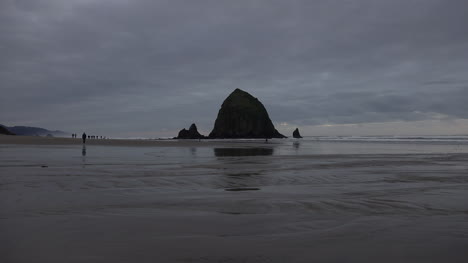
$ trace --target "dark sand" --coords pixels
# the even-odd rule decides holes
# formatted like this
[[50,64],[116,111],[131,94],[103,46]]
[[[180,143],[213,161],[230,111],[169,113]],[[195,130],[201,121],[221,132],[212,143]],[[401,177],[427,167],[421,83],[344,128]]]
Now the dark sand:
[[[0,136],[0,262],[466,262],[468,255],[468,152],[466,145],[396,145],[322,143],[298,141],[242,142],[91,140],[84,149],[78,139]],[[392,154],[382,153],[382,147],[389,150]]]
[[[161,139],[87,139],[85,145],[116,146],[128,147],[132,146],[147,147],[203,147],[232,146],[230,145],[239,146],[251,146],[265,143],[264,140],[235,140],[231,141],[217,140],[183,140]],[[31,145],[82,145],[82,139],[80,138],[45,137],[33,136],[16,136],[0,135],[0,144]],[[270,140],[267,144],[274,144],[276,143]]]

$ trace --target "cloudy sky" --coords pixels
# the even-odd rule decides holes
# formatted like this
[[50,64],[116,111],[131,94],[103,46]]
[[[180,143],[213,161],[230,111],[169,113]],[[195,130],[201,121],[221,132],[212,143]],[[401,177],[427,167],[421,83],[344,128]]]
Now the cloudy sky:
[[222,100],[236,88],[244,89],[262,101],[279,131],[288,136],[296,126],[305,135],[359,135],[468,134],[468,0],[320,0],[308,1],[280,0],[66,0],[1,0],[0,9],[0,123],[7,125],[30,125],[73,132],[125,137],[152,137],[175,136],[178,130],[194,122],[205,135],[211,130]]

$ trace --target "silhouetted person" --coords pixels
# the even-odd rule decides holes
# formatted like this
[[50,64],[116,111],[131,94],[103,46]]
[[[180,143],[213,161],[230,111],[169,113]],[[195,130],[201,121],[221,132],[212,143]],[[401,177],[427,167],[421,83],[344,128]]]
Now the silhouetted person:
[[87,136],[86,133],[83,133],[82,136],[83,144],[85,144]]

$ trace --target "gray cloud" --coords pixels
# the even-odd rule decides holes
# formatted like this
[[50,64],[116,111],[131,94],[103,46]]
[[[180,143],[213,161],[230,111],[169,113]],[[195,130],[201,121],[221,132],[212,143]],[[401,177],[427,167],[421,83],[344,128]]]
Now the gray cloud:
[[210,131],[222,100],[235,88],[245,89],[264,102],[274,121],[303,125],[338,124],[445,119],[468,119],[468,78],[466,74],[468,67],[468,2],[461,0],[394,0],[251,1],[163,1],[21,0],[0,2],[0,86],[4,95],[0,99],[2,123],[37,125],[74,131],[83,129],[110,134],[142,134],[167,135],[195,121],[202,130]]

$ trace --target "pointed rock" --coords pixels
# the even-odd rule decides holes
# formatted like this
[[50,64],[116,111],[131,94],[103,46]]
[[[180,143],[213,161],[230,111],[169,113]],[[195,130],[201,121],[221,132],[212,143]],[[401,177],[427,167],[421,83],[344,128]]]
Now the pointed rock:
[[298,128],[296,128],[293,132],[293,138],[303,138],[300,134]]
[[196,135],[200,135],[194,122],[189,128],[189,130],[188,130],[190,134]]
[[206,137],[204,136],[199,133],[195,124],[192,124],[189,129],[190,130],[185,129],[185,128],[180,131],[177,137],[174,138],[176,139],[201,139]]
[[287,138],[276,130],[264,106],[259,100],[248,93],[239,89],[235,89],[224,101],[219,112],[213,129],[208,138]]

